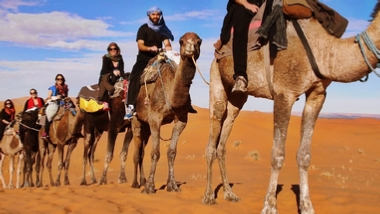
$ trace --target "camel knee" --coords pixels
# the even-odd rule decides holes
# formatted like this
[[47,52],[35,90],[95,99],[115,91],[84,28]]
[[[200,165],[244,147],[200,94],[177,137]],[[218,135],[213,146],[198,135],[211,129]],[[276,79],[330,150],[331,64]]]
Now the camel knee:
[[152,151],[151,153],[151,157],[152,161],[159,161],[160,157],[160,152],[158,151],[154,152],[156,151]]
[[219,120],[222,120],[224,113],[226,109],[226,102],[222,101],[217,101],[213,106],[213,111],[214,109],[213,113],[215,118]]
[[306,172],[307,171],[311,161],[311,157],[310,153],[302,154],[298,153],[297,156],[297,161],[299,168],[303,168]]
[[169,160],[174,160],[176,156],[176,150],[169,148],[167,151],[167,156]]
[[107,155],[105,158],[105,162],[108,164],[112,161],[113,157],[113,155]]
[[209,162],[213,162],[215,160],[216,156],[216,149],[211,147],[207,147],[206,149],[205,158],[206,156],[206,161]]
[[272,167],[274,170],[278,170],[278,171],[282,169],[280,168],[282,168],[285,157],[283,156],[278,156],[276,157],[272,157],[272,164],[271,162]]
[[224,148],[218,148],[217,151],[217,156],[220,157],[225,157],[226,151],[226,149]]

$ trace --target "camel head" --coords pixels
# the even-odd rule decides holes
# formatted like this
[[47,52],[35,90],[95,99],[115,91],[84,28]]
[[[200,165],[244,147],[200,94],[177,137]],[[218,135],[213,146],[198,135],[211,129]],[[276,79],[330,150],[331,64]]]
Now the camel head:
[[202,40],[196,33],[192,32],[187,32],[181,37],[179,41],[180,45],[180,53],[182,60],[186,60],[184,59],[189,58],[195,57],[194,58],[196,61],[199,57],[200,53],[200,46],[202,42]]

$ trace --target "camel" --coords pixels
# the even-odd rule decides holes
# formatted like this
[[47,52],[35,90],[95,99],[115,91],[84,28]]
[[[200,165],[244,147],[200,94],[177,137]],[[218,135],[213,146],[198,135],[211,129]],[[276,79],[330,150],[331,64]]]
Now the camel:
[[[18,134],[19,125],[15,119],[14,121],[7,126],[4,135],[0,144],[0,179],[3,184],[3,188],[8,188],[12,189],[13,185],[14,157],[18,154],[17,176],[16,181],[16,188],[20,188],[20,179],[21,169],[22,163],[24,158],[23,147],[22,143]],[[8,187],[6,184],[3,177],[2,170],[3,163],[5,156],[9,156],[9,175],[10,177]]]
[[92,178],[91,184],[97,183],[95,176],[93,164],[94,162],[94,155],[97,144],[103,132],[108,131],[107,148],[103,172],[99,182],[100,185],[107,184],[107,173],[108,167],[113,158],[113,155],[115,143],[118,133],[122,132],[126,132],[124,139],[124,142],[122,150],[120,154],[121,168],[118,180],[118,183],[123,183],[128,182],[125,173],[125,163],[127,156],[129,143],[132,137],[130,127],[130,120],[124,120],[125,110],[125,103],[124,105],[125,94],[123,88],[123,82],[120,81],[115,84],[115,93],[109,101],[110,111],[99,111],[94,113],[90,113],[83,111],[78,112],[82,117],[84,125],[84,142],[83,165],[83,176],[80,185],[87,185],[86,176],[86,166],[88,160],[90,166]]
[[[156,81],[145,86],[141,86],[137,99],[136,110],[136,115],[132,119],[132,130],[134,138],[135,149],[134,156],[134,180],[131,187],[138,188],[137,177],[137,167],[140,166],[140,184],[145,186],[142,192],[148,194],[155,193],[155,188],[154,177],[157,164],[160,158],[160,126],[174,122],[171,141],[167,153],[169,172],[167,183],[167,191],[172,192],[176,192],[180,191],[174,177],[174,165],[177,149],[177,143],[180,135],[186,126],[188,118],[188,111],[190,107],[189,94],[190,87],[196,71],[196,66],[193,60],[199,59],[200,51],[200,46],[202,41],[196,33],[188,32],[183,35],[179,40],[180,46],[180,54],[181,58],[178,67],[172,63],[163,63],[160,67],[160,75]],[[144,149],[151,134],[152,138],[151,168],[148,180],[145,179],[142,168],[142,161],[144,154]]]
[[[65,172],[64,179],[64,185],[70,185],[68,174],[69,167],[71,154],[76,146],[78,140],[81,136],[80,132],[82,127],[82,124],[78,122],[81,118],[76,114],[74,116],[67,104],[74,105],[69,98],[64,101],[65,105],[60,107],[55,117],[50,125],[49,134],[50,137],[45,139],[41,138],[44,129],[39,130],[39,151],[40,161],[36,163],[40,165],[40,171],[36,174],[39,178],[36,184],[37,187],[43,187],[43,174],[45,158],[45,155],[49,155],[48,156],[46,163],[47,168],[49,173],[50,185],[53,186],[61,186],[61,172],[64,167]],[[58,149],[58,170],[56,180],[54,183],[51,169],[52,165],[53,155],[57,147]],[[66,145],[68,146],[65,159],[63,159],[64,153],[64,148]]]
[[[32,177],[32,172],[33,172],[32,168],[34,163],[39,161],[38,150],[38,133],[41,127],[40,125],[36,123],[38,119],[39,110],[37,108],[29,111],[21,112],[19,117],[20,131],[19,135],[22,143],[25,155],[24,163],[22,187],[34,187],[34,183]],[[38,183],[39,166],[37,163],[35,167],[36,175],[36,182]]]
[[[307,38],[313,52],[320,71],[324,78],[318,78],[313,71],[304,48],[291,22],[287,22],[287,31],[288,46],[286,50],[279,51],[271,66],[273,72],[268,80],[265,67],[263,48],[248,53],[248,83],[246,92],[232,94],[231,90],[234,84],[233,73],[233,60],[231,56],[220,59],[219,63],[215,60],[211,63],[209,100],[210,112],[210,131],[209,140],[206,150],[207,174],[207,184],[202,203],[208,204],[217,204],[212,186],[212,163],[218,159],[222,180],[225,200],[235,202],[240,200],[233,192],[228,181],[225,160],[226,144],[235,120],[247,99],[248,95],[274,100],[274,107],[273,111],[274,119],[273,146],[271,156],[271,175],[262,213],[278,213],[277,208],[276,192],[279,174],[285,158],[285,144],[292,106],[299,96],[305,94],[306,99],[302,117],[300,146],[296,156],[300,177],[300,198],[299,209],[301,213],[314,213],[314,209],[310,198],[308,180],[308,169],[311,159],[311,153],[310,149],[314,127],[325,100],[327,87],[333,82],[347,83],[357,81],[371,72],[370,66],[365,63],[366,57],[372,67],[380,60],[364,45],[364,57],[359,46],[354,37],[342,39],[330,35],[314,18],[307,19],[298,20]],[[373,19],[366,31],[376,47],[380,49],[380,17],[379,13],[380,1],[378,0],[373,15]],[[363,44],[363,33],[360,40]]]

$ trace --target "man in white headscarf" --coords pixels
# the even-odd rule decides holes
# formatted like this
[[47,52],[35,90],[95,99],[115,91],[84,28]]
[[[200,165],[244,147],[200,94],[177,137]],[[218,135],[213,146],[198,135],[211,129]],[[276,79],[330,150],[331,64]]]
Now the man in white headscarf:
[[126,104],[127,106],[126,114],[124,119],[131,119],[135,110],[136,101],[137,97],[140,87],[140,78],[144,69],[148,63],[150,59],[156,56],[160,48],[164,45],[166,51],[171,51],[172,47],[169,39],[173,41],[174,37],[169,29],[166,25],[164,20],[162,10],[157,7],[151,7],[147,12],[148,22],[142,25],[138,30],[136,39],[138,48],[138,53],[136,62],[133,67],[130,76],[129,81],[128,96]]

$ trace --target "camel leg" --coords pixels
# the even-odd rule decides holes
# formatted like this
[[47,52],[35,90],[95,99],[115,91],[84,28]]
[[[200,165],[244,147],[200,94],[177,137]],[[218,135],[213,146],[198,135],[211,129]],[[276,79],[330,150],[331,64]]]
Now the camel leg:
[[37,151],[34,156],[33,160],[34,160],[33,164],[35,164],[36,180],[36,187],[41,187],[42,185],[40,178],[40,167],[41,169],[40,162],[40,158],[39,151]]
[[57,146],[50,143],[48,143],[47,148],[48,146],[47,151],[48,155],[46,165],[46,167],[48,171],[49,175],[50,185],[53,186],[55,185],[53,180],[52,169],[52,165],[53,155],[55,151],[56,147]]
[[115,123],[110,122],[110,128],[108,132],[108,137],[106,153],[104,162],[104,166],[102,175],[99,181],[99,185],[102,185],[107,184],[107,172],[109,165],[111,162],[113,158],[115,143],[118,133],[118,129],[115,127]]
[[149,139],[150,135],[150,131],[149,133],[145,135],[144,140],[142,142],[141,149],[142,147],[140,154],[140,159],[138,165],[139,163],[140,180],[140,186],[145,186],[146,182],[146,179],[143,166],[143,162],[145,153],[145,148]]
[[120,172],[118,180],[118,183],[126,183],[127,181],[127,180],[125,172],[125,164],[127,157],[128,153],[128,149],[133,136],[131,128],[127,128],[127,130],[124,138],[123,145],[122,149],[119,156],[121,164],[120,168]]
[[66,157],[64,161],[64,168],[65,172],[64,179],[64,185],[70,185],[70,183],[68,173],[70,162],[71,155],[77,144],[77,139],[72,139],[68,146],[66,154]]
[[20,152],[18,159],[17,171],[16,184],[16,188],[20,188],[20,181],[21,169],[24,157],[24,156],[23,152]]
[[57,148],[58,157],[57,170],[57,174],[56,179],[55,186],[60,186],[61,184],[60,180],[62,168],[63,168],[63,163],[64,149],[64,145],[58,144],[57,146],[58,150]]
[[3,163],[5,156],[3,153],[0,153],[0,179],[2,183],[4,189],[7,188],[3,175]]
[[277,214],[277,203],[276,194],[279,174],[284,162],[285,156],[285,144],[287,135],[287,131],[291,114],[292,106],[296,99],[296,97],[286,97],[285,94],[278,94],[274,96],[274,136],[272,149],[271,156],[271,173],[269,185],[266,196],[264,202],[264,207],[261,214]]
[[13,180],[14,164],[14,155],[11,155],[10,153],[9,158],[9,176],[10,178],[8,186],[9,189],[13,189]]
[[32,163],[32,153],[31,148],[27,148],[25,152],[26,157],[24,163],[25,161],[24,168],[24,179],[23,187],[29,187],[33,186],[33,183],[31,181]]
[[155,193],[155,185],[154,178],[157,165],[158,162],[160,158],[160,131],[161,123],[156,121],[151,121],[149,125],[151,131],[152,141],[151,162],[151,168],[148,179],[145,184],[145,186],[143,190],[142,189],[142,193],[150,194],[151,193]]
[[[88,158],[89,151],[90,145],[94,143],[94,135],[89,133],[93,133],[94,130],[92,129],[88,131],[85,131],[84,136],[84,141],[83,139],[84,144],[83,155],[83,169],[82,180],[80,183],[80,185],[87,185],[86,176],[86,169]],[[85,123],[85,127],[86,129],[86,125]]]
[[174,164],[177,152],[177,145],[179,138],[180,135],[186,126],[187,124],[187,116],[186,114],[186,118],[184,118],[175,122],[172,134],[172,139],[167,151],[168,169],[167,190],[169,192],[177,192],[181,191],[176,182],[174,175]]
[[97,145],[102,135],[102,132],[100,132],[97,130],[95,130],[95,142],[91,145],[90,149],[90,153],[88,155],[89,162],[90,164],[90,168],[92,176],[91,179],[93,184],[97,183],[95,175],[94,164],[95,153]]
[[37,158],[36,166],[36,168],[38,164],[40,169],[41,170],[36,171],[38,179],[36,180],[38,181],[36,184],[37,187],[42,187],[43,185],[43,173],[45,165],[45,158],[47,151],[47,144],[43,141],[45,140],[39,139],[39,150]]
[[320,87],[319,89],[315,90],[310,93],[306,94],[306,102],[303,113],[302,117],[301,134],[301,141],[299,149],[297,153],[297,161],[299,170],[300,178],[300,199],[299,210],[304,214],[315,214],[310,198],[308,182],[308,170],[310,163],[311,157],[311,153],[310,149],[312,140],[312,137],[317,119],[326,97],[324,87]]
[[132,123],[132,127],[134,146],[134,154],[133,158],[134,168],[134,175],[131,187],[134,188],[139,188],[140,186],[138,180],[137,182],[138,173],[138,169],[141,157],[141,152],[143,151],[142,142],[142,135],[144,135],[140,132],[143,131],[141,122],[135,118],[134,117]]

